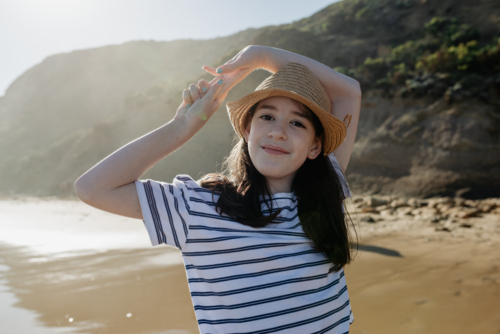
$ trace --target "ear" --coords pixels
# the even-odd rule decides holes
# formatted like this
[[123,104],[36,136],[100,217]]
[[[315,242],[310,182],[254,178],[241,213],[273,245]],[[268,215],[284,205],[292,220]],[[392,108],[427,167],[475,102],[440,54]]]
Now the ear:
[[312,160],[313,160],[321,153],[322,143],[322,138],[320,137],[316,137],[308,153],[308,155],[307,157]]

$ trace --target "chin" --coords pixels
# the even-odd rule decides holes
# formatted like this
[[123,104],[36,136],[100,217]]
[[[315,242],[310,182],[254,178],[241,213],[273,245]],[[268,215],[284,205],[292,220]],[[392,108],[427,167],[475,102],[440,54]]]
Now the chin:
[[263,175],[267,178],[279,179],[285,177],[289,174],[288,172],[281,169],[276,168],[276,166],[259,166],[255,165],[256,169]]

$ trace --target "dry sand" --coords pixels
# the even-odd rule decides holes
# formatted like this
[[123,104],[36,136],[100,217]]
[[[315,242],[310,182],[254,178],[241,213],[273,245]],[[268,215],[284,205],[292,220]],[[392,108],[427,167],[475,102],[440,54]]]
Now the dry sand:
[[[11,303],[0,300],[0,333],[197,333],[197,327],[179,251],[167,246],[147,247],[148,239],[141,221],[120,217],[94,209],[80,202],[25,200],[19,201],[0,201],[0,289],[0,296],[10,296]],[[500,333],[500,216],[487,214],[467,221],[472,228],[450,228],[451,232],[436,231],[436,225],[429,221],[404,218],[386,218],[376,223],[356,223],[360,240],[360,250],[352,263],[345,270],[355,320],[350,333]],[[99,236],[103,245],[109,237],[111,247],[102,247],[93,252],[92,235]],[[62,242],[61,235],[77,241],[74,245],[65,243],[57,249],[57,242]],[[112,233],[120,223],[124,227],[120,234],[121,245]],[[44,236],[36,245],[32,244],[33,232]],[[81,235],[88,239],[91,246],[86,248]],[[42,248],[44,241],[51,244],[51,248]],[[18,235],[25,235],[26,242]]]

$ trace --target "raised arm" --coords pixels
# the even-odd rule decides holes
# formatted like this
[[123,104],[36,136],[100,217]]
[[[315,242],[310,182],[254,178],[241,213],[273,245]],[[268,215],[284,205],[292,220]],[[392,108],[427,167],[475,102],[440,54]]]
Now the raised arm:
[[143,218],[134,181],[139,179],[144,173],[165,157],[179,148],[196,134],[219,107],[223,100],[218,95],[223,84],[223,79],[219,82],[215,82],[210,85],[204,80],[200,81],[200,87],[192,83],[183,93],[183,102],[178,109],[174,118],[166,124],[123,146],[95,165],[76,180],[74,186],[77,196],[85,203],[102,210],[128,217],[141,219]]
[[357,130],[360,111],[361,99],[361,92],[359,82],[354,79],[340,73],[319,62],[307,57],[288,51],[271,47],[251,45],[247,47],[230,60],[225,64],[215,69],[208,66],[202,67],[208,72],[214,75],[219,75],[222,73],[228,76],[227,84],[220,94],[225,97],[230,89],[255,69],[261,68],[267,70],[272,73],[275,73],[289,62],[294,62],[302,64],[306,66],[311,70],[321,83],[327,92],[332,103],[331,110],[332,114],[344,122],[348,125],[346,139],[334,152],[343,172],[346,170],[352,152]]

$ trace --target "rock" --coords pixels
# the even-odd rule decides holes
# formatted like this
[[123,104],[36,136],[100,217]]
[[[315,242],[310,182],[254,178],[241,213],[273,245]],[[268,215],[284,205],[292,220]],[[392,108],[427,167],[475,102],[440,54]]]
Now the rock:
[[362,222],[375,223],[375,221],[371,216],[367,215],[360,218],[362,219],[360,219]]
[[420,208],[416,208],[418,209],[413,209],[411,212],[412,215],[414,216],[421,215],[422,211],[422,209]]
[[458,218],[465,218],[476,217],[481,212],[476,208],[470,208],[472,209],[465,210],[459,213]]
[[433,223],[438,223],[441,219],[442,221],[442,216],[438,215],[432,215],[434,216],[430,217],[430,222]]
[[480,203],[480,201],[476,200],[465,200],[464,203],[465,206],[472,207],[477,207]]
[[376,210],[380,212],[380,211],[385,210],[391,208],[389,205],[384,205],[376,207]]
[[434,208],[438,206],[439,205],[450,204],[454,204],[454,201],[449,197],[445,197],[441,198],[436,198],[430,199],[427,206],[430,208]]
[[393,208],[400,208],[398,207],[408,206],[408,204],[403,200],[397,199],[392,201],[391,200],[390,206]]
[[357,202],[359,203],[354,203],[354,207],[358,209],[360,209],[364,207],[365,206],[364,202]]
[[435,231],[451,232],[451,231],[449,228],[445,227],[438,227],[434,229],[436,230]]
[[500,147],[498,143],[498,134],[500,130],[497,107],[480,101],[464,101],[450,106],[441,98],[427,104],[423,103],[405,106],[373,97],[363,100],[373,102],[371,106],[362,109],[366,118],[360,118],[358,134],[349,165],[350,178],[360,191],[373,194],[377,193],[412,198],[432,197],[443,194],[453,196],[459,189],[470,188],[463,194],[464,198],[479,198],[483,196],[500,196],[500,174],[497,169],[500,164]]
[[448,203],[440,203],[435,206],[436,209],[442,213],[447,211],[453,207],[454,207],[454,202],[450,202]]
[[484,204],[479,207],[480,212],[487,213],[491,211],[495,208],[495,205],[491,204]]
[[439,214],[438,210],[434,209],[435,208],[424,207],[423,209],[422,207],[420,214],[423,218],[424,219],[429,219],[438,214]]
[[366,205],[370,207],[376,207],[387,204],[387,200],[379,197],[369,196],[367,200],[366,201]]
[[421,206],[421,202],[420,200],[415,198],[412,198],[407,201],[407,203],[408,205],[415,208],[419,208]]
[[379,212],[376,208],[370,207],[366,207],[361,210],[362,213],[379,213]]
[[454,201],[455,206],[464,206],[465,204],[464,205],[465,200],[463,198],[457,197],[453,199]]
[[357,197],[353,198],[352,202],[354,203],[358,203],[362,202],[360,203],[364,202],[364,201],[362,197]]
[[394,212],[395,211],[391,209],[388,209],[380,211],[380,215],[383,216],[392,216]]
[[466,228],[472,228],[473,226],[473,225],[465,223],[463,223],[459,225],[459,227]]
[[490,213],[495,214],[499,214],[500,216],[500,207],[498,207],[496,208],[491,211],[490,212]]
[[395,211],[397,211],[397,215],[402,217],[407,215],[411,215],[411,212],[414,210],[410,207],[400,207]]
[[448,216],[452,217],[463,218],[467,218],[474,217],[478,215],[480,211],[476,208],[462,208],[461,210],[453,212]]

